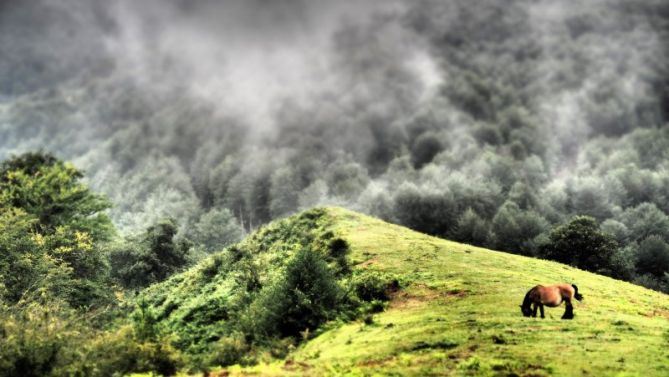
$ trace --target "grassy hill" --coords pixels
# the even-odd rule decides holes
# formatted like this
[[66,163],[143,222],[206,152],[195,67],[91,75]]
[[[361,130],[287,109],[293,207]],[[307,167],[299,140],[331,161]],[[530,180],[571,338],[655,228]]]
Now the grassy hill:
[[[340,208],[326,208],[311,225],[301,214],[267,226],[240,244],[243,250],[261,250],[264,256],[280,264],[282,253],[292,253],[307,241],[313,249],[331,239],[344,239],[350,247],[346,258],[355,271],[382,271],[399,277],[403,288],[394,294],[385,311],[363,320],[328,326],[316,336],[303,343],[284,358],[250,367],[232,367],[220,371],[221,375],[392,375],[557,376],[669,376],[669,297],[660,293],[549,261],[537,260],[438,239]],[[162,314],[162,320],[176,329],[188,325],[187,332],[210,331],[187,319],[196,303],[206,310],[207,297],[217,297],[217,292],[230,288],[229,280],[204,279],[205,271],[214,274],[215,257],[189,271],[152,288],[145,294]],[[560,320],[564,307],[546,310],[547,319],[522,317],[518,306],[527,290],[538,283],[569,282],[577,284],[585,300],[575,304],[575,320]]]

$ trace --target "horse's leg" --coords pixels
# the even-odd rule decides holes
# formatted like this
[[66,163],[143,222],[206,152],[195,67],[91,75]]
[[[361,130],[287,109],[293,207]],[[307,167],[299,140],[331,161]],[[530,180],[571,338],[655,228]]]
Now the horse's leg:
[[566,309],[564,314],[562,317],[562,319],[573,319],[574,317],[573,311],[573,307],[571,303],[571,300],[567,299],[566,301],[565,299],[566,305]]
[[533,312],[532,316],[536,318],[537,314],[537,311],[539,304],[535,303],[533,303]]
[[539,307],[542,320],[544,317],[545,319],[544,312],[544,306],[543,304],[539,304]]

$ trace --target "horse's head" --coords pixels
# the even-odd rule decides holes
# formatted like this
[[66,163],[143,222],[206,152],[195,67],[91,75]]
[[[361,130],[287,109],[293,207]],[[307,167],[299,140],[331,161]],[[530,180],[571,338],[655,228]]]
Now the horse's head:
[[530,305],[520,305],[521,311],[524,317],[530,317],[532,313],[532,310]]

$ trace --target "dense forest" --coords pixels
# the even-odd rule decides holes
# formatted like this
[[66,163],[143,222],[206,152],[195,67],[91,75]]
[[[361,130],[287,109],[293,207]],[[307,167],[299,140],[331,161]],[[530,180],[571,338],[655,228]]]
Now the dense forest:
[[0,52],[7,57],[0,65],[0,156],[5,158],[28,151],[45,150],[84,169],[89,186],[110,198],[109,217],[123,235],[134,236],[170,217],[177,233],[198,240],[202,254],[230,243],[265,222],[316,205],[341,205],[431,234],[517,253],[540,256],[553,228],[581,215],[593,218],[598,228],[612,236],[617,246],[603,272],[664,290],[669,266],[669,131],[666,126],[669,119],[669,6],[663,1],[610,0],[577,4],[571,1],[428,1],[327,5],[293,0],[220,4],[210,1],[135,4],[128,1],[88,2],[62,1],[2,2],[0,17]]
[[[0,158],[35,150],[45,150],[82,168],[91,187],[111,199],[110,218],[123,235],[136,235],[166,218],[173,218],[178,233],[201,239],[206,252],[239,239],[243,234],[272,219],[318,205],[341,205],[439,236],[527,255],[538,255],[552,228],[581,215],[592,217],[618,244],[607,273],[666,290],[664,271],[669,270],[669,158],[669,58],[669,7],[664,1],[604,0],[582,4],[571,1],[475,1],[367,2],[337,5],[287,0],[269,3],[258,1],[220,5],[212,1],[154,3],[37,1],[3,2],[0,15],[0,85]],[[646,256],[661,264],[659,268],[644,268]]]
[[[238,241],[261,225],[304,209],[326,205],[346,207],[440,237],[509,252],[555,260],[669,293],[669,2],[662,0],[561,0],[349,1],[332,3],[295,0],[218,2],[213,0],[127,1],[30,0],[0,2],[0,269],[4,334],[21,327],[26,338],[3,350],[8,361],[27,345],[49,351],[54,343],[86,345],[67,356],[92,374],[101,373],[90,361],[110,352],[108,345],[143,355],[134,365],[114,366],[126,371],[162,368],[169,374],[181,358],[168,340],[152,333],[151,317],[138,306],[117,335],[104,332],[124,305],[124,296],[165,278]],[[302,263],[325,270],[327,292],[346,279],[332,255]],[[53,367],[48,351],[26,361],[37,374],[70,373],[68,363]],[[360,311],[361,300],[345,303],[343,314],[324,308],[315,321]],[[59,339],[39,333],[66,324]],[[251,310],[262,297],[253,295],[239,310]],[[86,343],[76,337],[98,331],[100,339]],[[42,362],[49,371],[33,369]]]

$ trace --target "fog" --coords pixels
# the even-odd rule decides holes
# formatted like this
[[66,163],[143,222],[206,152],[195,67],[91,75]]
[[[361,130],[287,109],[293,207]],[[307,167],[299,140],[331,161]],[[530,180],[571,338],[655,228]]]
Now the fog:
[[[631,246],[625,214],[648,202],[665,217],[668,211],[669,89],[669,6],[663,1],[601,0],[583,3],[572,1],[261,1],[129,1],[30,0],[0,2],[0,158],[30,150],[46,150],[84,170],[90,185],[113,201],[112,218],[122,233],[136,233],[163,217],[173,217],[184,232],[213,210],[228,209],[247,231],[271,220],[316,205],[340,205],[441,236],[532,255],[550,227],[579,214],[594,216],[600,223],[623,225],[621,244]],[[464,226],[474,213],[485,237],[473,236]]]

